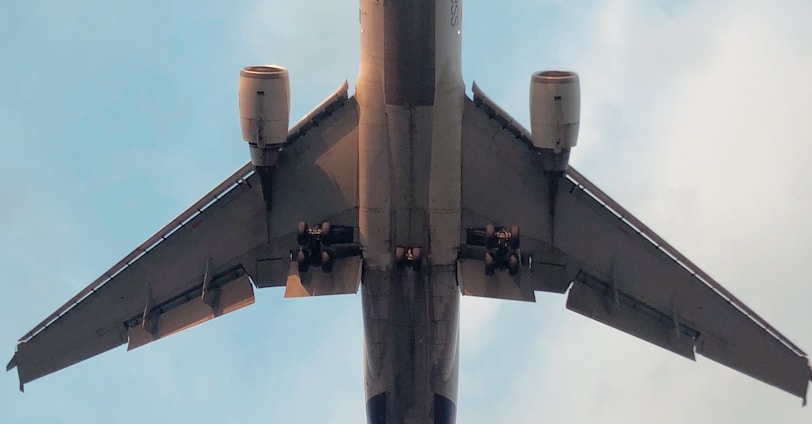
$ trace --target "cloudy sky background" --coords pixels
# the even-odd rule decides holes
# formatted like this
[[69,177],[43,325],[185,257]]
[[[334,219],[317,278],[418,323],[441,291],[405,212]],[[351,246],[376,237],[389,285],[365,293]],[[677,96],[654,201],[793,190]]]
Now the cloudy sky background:
[[[249,64],[278,63],[290,68],[292,120],[304,115],[346,79],[353,83],[358,69],[358,10],[354,0],[242,2],[78,2],[3,2],[0,18],[0,265],[5,302],[0,310],[0,338],[10,359],[16,339],[249,159],[238,129],[236,96],[238,69]],[[464,16],[464,75],[468,88],[474,79],[488,95],[526,125],[529,74],[538,69],[567,68],[581,73],[583,126],[573,165],[800,346],[812,351],[812,281],[806,267],[812,254],[812,80],[812,3],[805,1],[603,1],[581,2],[514,0],[499,2],[466,0]],[[122,347],[28,385],[25,395],[18,393],[16,371],[0,376],[0,422],[212,422],[359,423],[365,421],[361,361],[362,326],[359,295],[284,301],[280,290],[258,290],[256,305],[129,353]],[[516,422],[807,423],[812,417],[812,408],[800,408],[800,400],[700,357],[696,364],[566,310],[563,296],[539,294],[536,305],[464,298],[458,423]]]

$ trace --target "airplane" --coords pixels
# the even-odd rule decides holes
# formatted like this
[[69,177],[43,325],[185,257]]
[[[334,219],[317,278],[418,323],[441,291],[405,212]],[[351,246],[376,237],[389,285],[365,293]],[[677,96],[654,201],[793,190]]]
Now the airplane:
[[[120,263],[21,340],[14,358],[22,384],[72,362],[126,342],[131,349],[252,302],[255,287],[285,286],[288,297],[356,292],[361,284],[365,316],[369,421],[453,421],[455,392],[459,293],[532,302],[536,290],[568,293],[568,307],[690,358],[696,350],[801,397],[805,396],[809,370],[804,353],[681,256],[566,163],[568,150],[537,144],[537,134],[549,126],[549,113],[532,114],[532,123],[542,128],[525,131],[475,86],[473,99],[465,98],[459,70],[459,45],[441,40],[454,40],[453,25],[441,26],[441,3],[434,10],[436,44],[435,56],[433,85],[408,73],[422,58],[410,54],[411,38],[389,50],[374,44],[400,37],[398,24],[414,29],[426,10],[400,9],[389,22],[374,2],[361,3],[362,53],[373,58],[363,65],[353,97],[342,87],[291,130],[266,114],[287,108],[264,98],[285,99],[288,92],[270,95],[278,86],[260,90],[250,86],[288,78],[280,67],[250,67],[243,70],[241,112],[252,161]],[[738,340],[701,319],[689,307],[714,309],[744,331],[764,331],[764,339],[746,339],[784,353],[789,370],[752,370],[738,351],[719,353],[713,336],[735,346]],[[546,105],[576,99],[568,107],[577,107],[577,74],[553,71],[534,75],[531,91],[564,86]],[[705,291],[712,295],[670,293],[667,304],[634,279],[659,273],[665,281],[674,273],[683,273],[676,287]],[[72,339],[83,331],[65,331],[70,325],[87,326],[83,316],[95,307],[111,309],[93,318],[126,313],[126,318],[91,331],[92,342]],[[397,347],[421,340],[419,330],[434,338],[431,369],[408,356],[413,350]],[[397,322],[413,310],[407,304],[432,300],[440,304],[431,313],[431,326]],[[389,388],[406,377],[440,378],[431,391],[419,395],[421,387]],[[372,181],[388,171],[389,192]],[[361,159],[381,152],[381,139],[392,158]],[[107,293],[123,290],[115,304],[104,304]],[[577,113],[575,121],[564,120],[563,131],[577,132]],[[459,148],[435,145],[438,140],[459,140]],[[565,135],[557,141],[573,148],[576,138]],[[461,177],[446,174],[456,158]],[[239,243],[264,235],[260,244],[247,246]],[[404,58],[385,58],[390,51],[405,51]],[[414,290],[422,289],[435,296],[420,299]],[[382,98],[363,98],[379,91],[368,87],[381,87]],[[357,163],[357,175],[340,167]],[[458,122],[459,126],[436,128],[442,122]],[[376,206],[390,200],[389,213]],[[331,131],[340,131],[344,138],[334,139]],[[495,174],[482,175],[480,168],[491,169]],[[63,355],[44,359],[43,352]],[[333,203],[349,207],[335,212]],[[392,66],[395,76],[380,70]],[[443,103],[456,96],[460,104]],[[531,103],[544,111],[544,101]],[[447,68],[436,65],[445,56]],[[608,218],[613,226],[602,228]]]

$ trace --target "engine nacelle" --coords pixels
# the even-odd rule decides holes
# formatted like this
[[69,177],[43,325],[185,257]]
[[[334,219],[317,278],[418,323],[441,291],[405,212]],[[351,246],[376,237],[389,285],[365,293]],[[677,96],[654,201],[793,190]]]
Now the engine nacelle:
[[566,171],[569,154],[569,150],[576,145],[579,128],[580,102],[580,91],[578,73],[567,71],[544,71],[534,73],[531,78],[530,97],[530,113],[532,138],[534,146],[541,150],[544,160],[544,172],[561,172]]
[[275,166],[275,161],[274,153],[279,149],[274,147],[287,141],[290,109],[289,75],[285,67],[270,65],[244,67],[241,71],[239,81],[239,109],[242,138],[250,144],[252,162],[254,166]]

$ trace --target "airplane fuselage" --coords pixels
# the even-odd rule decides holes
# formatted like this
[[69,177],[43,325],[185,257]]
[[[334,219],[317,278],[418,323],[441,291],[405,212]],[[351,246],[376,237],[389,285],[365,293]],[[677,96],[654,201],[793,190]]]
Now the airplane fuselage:
[[365,376],[368,422],[373,423],[451,423],[455,420],[458,372],[459,293],[455,267],[460,237],[461,125],[465,93],[461,70],[461,0],[360,0],[360,67],[355,94],[359,109],[359,227],[365,265],[362,290],[365,331]]

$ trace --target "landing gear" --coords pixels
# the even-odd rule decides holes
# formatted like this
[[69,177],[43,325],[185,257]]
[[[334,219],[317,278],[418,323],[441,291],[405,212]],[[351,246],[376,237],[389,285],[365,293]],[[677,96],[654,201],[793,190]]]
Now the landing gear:
[[299,222],[297,226],[297,242],[301,247],[307,244],[309,237],[308,228],[306,222]]
[[320,228],[321,232],[321,241],[324,246],[328,246],[331,241],[331,231],[332,227],[330,221],[326,221],[321,224]]
[[497,247],[497,241],[495,233],[495,228],[492,224],[488,224],[485,229],[485,243],[486,249],[493,249]]
[[306,273],[311,265],[317,267],[321,267],[323,272],[329,273],[333,270],[334,260],[334,256],[328,248],[331,244],[332,240],[333,228],[330,222],[325,221],[310,228],[306,222],[299,222],[297,226],[297,241],[299,248],[295,255],[291,255],[291,259],[296,261],[298,265],[298,271],[301,273]]
[[408,247],[396,247],[394,251],[394,267],[399,270],[409,266],[415,271],[420,271],[422,266],[422,248],[418,247],[406,248]]
[[403,247],[395,247],[395,265],[396,269],[403,269],[406,265],[406,249]]
[[520,245],[520,238],[519,227],[516,225],[511,225],[509,229],[508,243],[511,249],[515,250],[519,249]]
[[296,260],[298,267],[299,273],[306,273],[309,268],[309,260],[307,252],[301,249],[297,253]]
[[520,263],[518,255],[514,253],[513,253],[509,255],[507,267],[509,272],[509,275],[517,275],[519,271],[519,263]]
[[495,270],[496,266],[496,262],[494,257],[492,253],[488,252],[486,252],[484,257],[485,269],[485,274],[488,276],[494,275]]
[[483,258],[485,266],[485,274],[489,276],[494,274],[496,270],[500,270],[507,269],[510,275],[514,276],[518,274],[521,266],[520,241],[520,234],[518,225],[512,225],[508,228],[500,227],[496,227],[489,223],[484,230],[484,240],[480,239],[484,245],[486,251]]
[[412,253],[412,257],[411,261],[413,270],[417,272],[418,271],[420,271],[422,263],[422,250],[420,247],[416,247],[411,249]]
[[323,250],[321,254],[321,268],[324,273],[329,273],[333,270],[334,261],[333,257],[328,250]]

